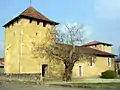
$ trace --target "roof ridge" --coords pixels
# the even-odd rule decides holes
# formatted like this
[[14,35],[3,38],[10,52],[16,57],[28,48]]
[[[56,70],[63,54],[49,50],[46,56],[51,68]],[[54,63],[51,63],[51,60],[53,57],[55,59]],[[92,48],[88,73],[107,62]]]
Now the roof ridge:
[[81,45],[84,46],[89,46],[99,44],[105,44],[111,46],[113,45],[105,42],[97,41],[92,41],[90,42],[89,42],[85,44]]

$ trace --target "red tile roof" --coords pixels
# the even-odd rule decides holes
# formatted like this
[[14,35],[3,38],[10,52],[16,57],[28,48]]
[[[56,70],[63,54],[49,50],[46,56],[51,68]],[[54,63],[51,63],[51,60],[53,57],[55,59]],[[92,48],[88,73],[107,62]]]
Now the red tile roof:
[[120,62],[120,58],[118,58],[114,60],[116,61],[114,62]]
[[[114,54],[102,51],[91,48],[82,46],[77,46],[75,47],[79,50],[81,50],[81,52],[91,54],[98,56],[109,57],[113,57],[117,55],[114,55]],[[63,44],[56,44],[59,46],[63,48],[71,48],[72,46],[71,45]]]
[[4,58],[0,58],[0,62],[5,60],[4,59]]
[[32,18],[33,19],[40,20],[41,21],[50,23],[55,25],[60,24],[56,22],[51,20],[46,17],[41,13],[37,11],[37,10],[32,7],[29,7],[18,16],[6,24],[5,23],[4,27],[8,25],[14,21],[20,18],[21,17]]
[[94,42],[90,42],[86,44],[82,45],[83,46],[89,46],[101,44],[109,46],[112,46],[112,44],[110,44],[102,42],[96,41],[92,41]]
[[4,58],[0,58],[0,66],[4,66]]
[[38,19],[42,19],[41,20],[52,22],[55,23],[57,23],[53,21],[44,16],[43,14],[39,12],[35,9],[33,7],[29,7],[24,11],[19,15],[21,15],[31,17]]

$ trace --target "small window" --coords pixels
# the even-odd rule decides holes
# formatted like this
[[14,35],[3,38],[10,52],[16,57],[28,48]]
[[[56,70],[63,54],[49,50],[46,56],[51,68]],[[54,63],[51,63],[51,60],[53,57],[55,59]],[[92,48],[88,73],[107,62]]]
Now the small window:
[[43,23],[43,27],[46,27],[46,23],[44,21]]
[[5,49],[8,50],[8,48]]
[[90,59],[90,66],[93,66],[94,64],[94,58],[92,56]]
[[17,20],[17,24],[19,22],[18,18]]
[[38,35],[37,31],[36,33],[36,37]]
[[12,27],[14,24],[15,23],[12,23]]
[[9,23],[7,27],[9,28],[10,27]]
[[53,25],[51,22],[50,25]]
[[32,23],[32,19],[31,20],[30,18],[29,23]]
[[111,58],[108,58],[107,63],[110,68],[111,66]]
[[13,36],[15,36],[15,30],[13,33]]
[[37,21],[37,25],[39,25],[39,23],[41,22]]

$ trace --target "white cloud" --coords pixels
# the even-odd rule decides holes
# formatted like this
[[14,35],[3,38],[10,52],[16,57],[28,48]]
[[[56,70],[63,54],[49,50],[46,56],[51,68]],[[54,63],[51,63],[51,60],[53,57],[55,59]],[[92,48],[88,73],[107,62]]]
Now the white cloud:
[[100,18],[111,19],[116,19],[120,18],[120,0],[95,0],[95,8],[96,16]]

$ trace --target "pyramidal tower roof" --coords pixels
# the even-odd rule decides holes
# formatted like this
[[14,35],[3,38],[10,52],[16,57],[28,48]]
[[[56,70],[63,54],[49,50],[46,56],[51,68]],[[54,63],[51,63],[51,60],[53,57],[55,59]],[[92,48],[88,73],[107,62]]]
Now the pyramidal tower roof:
[[35,19],[36,20],[45,22],[50,23],[55,25],[60,24],[56,22],[51,20],[46,17],[41,13],[37,11],[37,10],[30,6],[31,7],[29,7],[25,10],[19,15],[4,25],[4,27],[5,27],[13,22],[21,17]]
[[53,22],[51,20],[46,17],[42,14],[32,7],[28,7],[27,9],[20,14],[21,15],[34,18],[43,20]]

